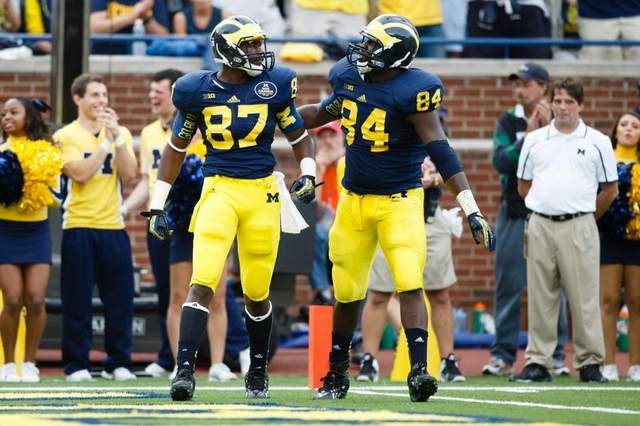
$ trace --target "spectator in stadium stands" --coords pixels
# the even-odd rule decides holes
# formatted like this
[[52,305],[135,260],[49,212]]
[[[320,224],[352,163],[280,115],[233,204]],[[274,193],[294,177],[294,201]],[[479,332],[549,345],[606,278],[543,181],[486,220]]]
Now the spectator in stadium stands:
[[[281,37],[285,34],[286,25],[280,10],[277,4],[276,0],[215,0],[215,5],[231,15],[244,15],[249,16],[256,20],[270,38]],[[277,53],[278,49],[276,45],[274,49]]]
[[[442,11],[443,15],[443,28],[444,34],[447,39],[456,39],[460,40],[465,38],[465,34],[467,14],[467,0],[441,0]],[[459,57],[462,55],[463,47],[461,44],[446,44],[445,48],[448,57]]]
[[618,194],[616,162],[609,137],[588,126],[579,118],[585,102],[581,82],[568,78],[554,84],[551,89],[551,106],[554,118],[550,124],[532,132],[526,136],[518,163],[518,191],[532,213],[525,228],[525,255],[527,259],[528,306],[528,343],[525,355],[526,365],[520,374],[511,377],[514,381],[531,382],[550,381],[551,356],[557,344],[557,322],[561,300],[561,289],[565,292],[571,310],[573,338],[575,352],[574,367],[580,371],[580,382],[606,382],[599,369],[604,360],[604,346],[599,299],[599,241],[596,219],[602,216]]
[[[621,288],[624,287],[624,297],[629,312],[628,335],[629,368],[627,374],[627,380],[636,382],[640,381],[640,239],[639,232],[626,232],[622,237],[600,223],[600,302],[605,348],[605,357],[602,375],[610,381],[619,381],[619,374],[615,363],[616,341],[616,323],[621,304]],[[621,115],[617,120],[611,132],[611,140],[616,158],[619,164],[635,163],[634,168],[638,169],[640,161],[640,116],[633,111]],[[621,184],[619,190],[621,196],[628,197],[627,192],[635,191],[623,188]],[[639,183],[631,182],[637,192]]]
[[[0,332],[4,354],[4,364],[0,368],[0,382],[39,382],[39,371],[36,365],[36,354],[46,321],[45,296],[48,284],[52,259],[52,246],[46,205],[30,211],[24,211],[17,202],[6,206],[0,203],[0,286],[3,302],[3,308],[0,317]],[[0,146],[0,151],[23,149],[29,144],[43,141],[52,142],[48,127],[41,114],[46,104],[21,97],[7,99],[2,109],[1,119],[2,137],[4,141]],[[26,333],[25,356],[18,376],[14,359],[19,320],[23,307],[26,308]]]
[[[640,40],[640,0],[611,0],[607,1],[597,0],[578,0],[579,30],[581,39],[628,40]],[[640,46],[627,46],[623,48],[619,46],[584,46],[580,58],[587,59],[614,60],[626,59],[635,60],[640,60]]]
[[22,24],[22,20],[20,10],[20,0],[0,0],[0,33],[5,32],[17,32],[20,28]]
[[[500,176],[501,184],[501,202],[496,225],[497,240],[495,270],[494,268],[496,338],[491,348],[491,358],[483,368],[483,375],[507,375],[511,373],[518,349],[518,337],[520,329],[520,306],[522,293],[526,285],[527,272],[526,261],[523,255],[523,241],[525,222],[529,212],[518,192],[516,171],[521,148],[527,134],[548,125],[551,119],[551,109],[549,103],[545,98],[549,87],[549,74],[545,68],[535,63],[525,63],[516,73],[509,75],[509,79],[512,83],[517,104],[504,113],[497,122],[493,138],[493,164]],[[557,345],[553,355],[553,370],[555,374],[568,374],[569,370],[564,364],[564,347],[567,337],[566,305],[563,299],[561,306],[561,312],[558,330],[559,336]]]
[[[424,206],[425,229],[427,238],[427,258],[423,275],[424,288],[431,307],[431,320],[438,342],[441,360],[441,381],[466,381],[454,354],[453,339],[453,311],[449,290],[457,281],[453,264],[451,238],[452,233],[450,222],[437,204],[442,192],[439,187],[444,183],[431,160],[427,157],[422,164],[423,171],[422,184],[425,191]],[[396,329],[400,327],[400,304],[392,297],[395,292],[395,285],[382,250],[377,249],[370,277],[367,298],[362,315],[362,333],[364,354],[356,381],[378,381],[379,365],[375,358],[387,319],[387,309],[392,323]]]
[[[377,0],[377,13],[374,15],[383,14],[394,14],[403,16],[409,20],[416,28],[420,37],[425,37],[444,38],[445,34],[443,28],[443,15],[440,0]],[[423,57],[442,58],[446,56],[445,45],[426,42],[421,42],[416,57]]]
[[[123,34],[132,34],[134,22],[138,19],[143,20],[146,35],[165,35],[169,33],[170,24],[168,11],[165,1],[157,0],[91,0],[90,29],[92,34],[108,34],[112,33]],[[131,53],[130,43],[119,41],[106,41],[102,42],[94,42],[92,48],[92,54],[127,54]]]
[[[24,26],[23,24],[24,32],[31,34],[46,34],[51,33],[52,0],[24,0],[23,6]],[[33,43],[31,47],[35,54],[50,54],[52,49],[52,43],[49,41],[42,40]]]
[[317,146],[316,159],[318,180],[324,184],[317,189],[318,220],[315,226],[314,247],[314,256],[310,278],[310,284],[315,293],[312,304],[331,304],[333,299],[331,293],[331,269],[328,257],[328,237],[329,229],[333,223],[339,194],[340,183],[338,179],[338,168],[345,165],[339,160],[344,157],[344,138],[339,121],[333,121],[313,130]]
[[[175,34],[182,35],[192,35],[197,34],[209,36],[218,23],[231,15],[219,8],[214,6],[210,0],[191,0],[190,5],[184,8],[181,12],[177,12],[172,19]],[[213,51],[208,43],[200,46],[200,53],[203,57],[204,64],[204,68],[212,70],[218,69],[220,65],[216,64],[213,57]]]
[[[466,34],[467,38],[482,37],[531,38],[550,38],[550,17],[545,0],[509,0],[505,1],[487,0],[469,0],[468,6]],[[531,58],[544,59],[551,58],[551,47],[547,45],[526,45],[524,46],[509,46],[509,58]],[[473,58],[501,58],[505,56],[504,46],[498,45],[481,44],[464,46],[463,56]]]
[[63,205],[61,260],[62,334],[63,368],[69,382],[91,381],[89,353],[92,345],[92,293],[96,282],[104,310],[106,358],[103,363],[102,377],[119,381],[136,379],[129,369],[131,360],[134,284],[131,246],[124,224],[121,188],[127,182],[135,178],[137,168],[130,131],[118,124],[119,116],[109,105],[107,88],[101,76],[93,74],[82,74],[72,81],[71,95],[78,109],[78,119],[54,133],[54,140],[61,144],[66,188]]
[[337,59],[344,57],[348,45],[340,39],[357,38],[360,30],[366,25],[367,15],[369,11],[369,0],[291,0],[288,19],[291,36],[302,37],[336,37],[338,40],[323,48],[330,57]]

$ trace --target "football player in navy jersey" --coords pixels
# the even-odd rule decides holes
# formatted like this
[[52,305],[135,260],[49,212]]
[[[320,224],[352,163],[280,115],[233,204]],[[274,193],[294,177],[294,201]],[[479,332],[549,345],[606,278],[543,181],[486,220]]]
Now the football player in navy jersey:
[[274,53],[266,50],[266,35],[254,20],[245,16],[232,16],[219,23],[211,33],[211,42],[215,58],[224,65],[220,72],[203,71],[190,73],[175,82],[172,99],[178,111],[171,137],[162,155],[156,184],[148,212],[150,233],[161,239],[168,238],[169,232],[163,208],[172,183],[179,172],[188,144],[198,127],[208,147],[204,167],[205,179],[200,199],[194,210],[189,230],[194,233],[193,270],[189,292],[182,310],[177,357],[177,374],[171,385],[172,400],[187,400],[192,398],[195,385],[193,374],[196,352],[206,327],[209,303],[218,282],[233,240],[237,238],[238,251],[251,358],[250,368],[245,377],[246,397],[251,398],[269,398],[268,379],[266,368],[272,320],[272,308],[269,298],[269,287],[275,263],[280,234],[281,187],[273,173],[275,160],[270,150],[276,126],[280,128],[293,146],[294,155],[300,161],[301,177],[292,184],[291,193],[306,204],[314,199],[316,167],[312,143],[294,103],[297,90],[296,74],[288,68],[274,66]]
[[444,99],[444,89],[440,79],[431,73],[408,67],[418,50],[419,37],[415,27],[405,18],[395,15],[382,15],[371,21],[361,32],[362,42],[349,44],[347,56],[338,62],[328,74],[333,93],[319,104],[303,106],[299,110],[307,128],[315,128],[339,117],[346,137],[346,168],[342,183],[343,187],[329,241],[336,305],[334,314],[330,368],[315,396],[319,399],[340,399],[346,396],[349,386],[347,371],[349,364],[349,350],[361,302],[365,298],[369,273],[376,246],[380,244],[388,263],[400,298],[402,323],[406,333],[412,367],[407,379],[411,401],[425,401],[437,391],[437,381],[426,372],[427,314],[422,294],[423,288],[422,277],[426,254],[426,240],[423,223],[423,192],[421,188],[421,164],[428,153],[449,186],[454,192],[468,219],[475,241],[490,250],[494,250],[495,240],[493,230],[479,211],[457,155],[449,145],[440,124],[437,111]]

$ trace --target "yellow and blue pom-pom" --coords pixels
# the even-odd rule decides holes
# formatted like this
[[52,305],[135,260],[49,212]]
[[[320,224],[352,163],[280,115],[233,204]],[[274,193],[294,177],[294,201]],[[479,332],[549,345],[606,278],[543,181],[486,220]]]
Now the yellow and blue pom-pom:
[[7,150],[0,152],[0,202],[6,206],[13,204],[19,201],[22,196],[24,184],[23,172],[17,156],[14,152]]
[[618,176],[619,194],[605,213],[599,220],[600,227],[608,232],[621,237],[626,237],[626,228],[629,222],[634,218],[634,214],[630,206],[628,193],[631,183],[631,171],[633,164],[618,163]]
[[186,231],[189,225],[194,208],[200,196],[204,180],[203,167],[202,161],[198,155],[191,154],[186,156],[181,168],[180,172],[170,191],[165,208],[169,221],[169,225],[172,230],[182,230]]
[[19,210],[29,214],[54,203],[54,199],[51,189],[57,186],[62,166],[62,161],[60,149],[56,146],[45,140],[35,140],[22,143],[13,143],[11,148],[16,154],[18,158],[24,174],[24,184],[23,193],[18,205]]
[[625,238],[633,240],[640,240],[640,163],[633,163],[630,172],[630,183],[626,193],[628,197],[628,209],[633,216],[626,225],[625,230]]

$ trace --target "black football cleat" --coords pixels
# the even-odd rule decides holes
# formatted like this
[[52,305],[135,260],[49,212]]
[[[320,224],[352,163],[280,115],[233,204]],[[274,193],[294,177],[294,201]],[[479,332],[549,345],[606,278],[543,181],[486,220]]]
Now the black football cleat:
[[344,399],[346,396],[350,385],[348,375],[346,371],[340,371],[330,370],[322,379],[322,386],[315,392],[314,399],[318,400],[323,399]]
[[426,402],[433,395],[437,392],[438,386],[436,379],[427,373],[425,365],[421,363],[413,366],[413,367],[407,378],[407,383],[411,400],[413,402]]
[[195,379],[193,375],[193,372],[190,368],[178,370],[176,376],[172,381],[170,390],[170,394],[173,401],[182,401],[191,400],[193,396],[195,388]]
[[257,370],[259,369],[251,370],[250,368],[245,377],[246,398],[251,399],[265,399],[270,398],[269,387],[269,381],[267,373],[264,369]]

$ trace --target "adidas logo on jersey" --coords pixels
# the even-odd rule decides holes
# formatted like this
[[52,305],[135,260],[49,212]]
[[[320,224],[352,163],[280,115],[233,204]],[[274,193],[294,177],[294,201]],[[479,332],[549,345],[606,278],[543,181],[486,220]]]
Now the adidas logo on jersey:
[[366,98],[365,94],[363,94],[356,99],[361,102],[366,103]]
[[423,343],[424,343],[424,339],[421,337],[419,337],[415,339],[414,342]]
[[263,359],[263,356],[261,354],[257,354],[253,356],[255,357],[253,358],[259,359]]
[[332,348],[336,350],[341,350],[341,347],[338,345],[333,345],[333,346]]
[[234,94],[232,97],[227,100],[227,103],[239,103],[240,101]]

